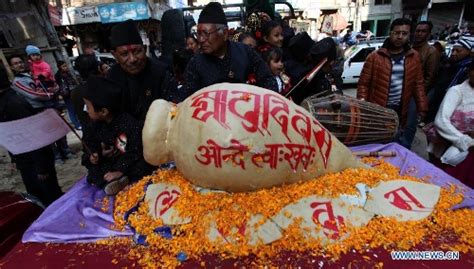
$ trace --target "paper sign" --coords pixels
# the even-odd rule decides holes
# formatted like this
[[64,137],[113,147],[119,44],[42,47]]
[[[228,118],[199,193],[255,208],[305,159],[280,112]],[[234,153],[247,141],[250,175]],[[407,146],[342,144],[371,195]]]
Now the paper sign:
[[382,182],[378,185],[369,193],[367,202],[364,208],[366,210],[382,216],[395,217],[398,221],[418,220],[422,219],[430,215],[440,196],[440,188],[439,186],[411,181],[400,180]]
[[152,217],[157,218],[161,218],[165,225],[172,225],[185,224],[190,222],[192,220],[189,218],[184,218],[180,217],[178,212],[174,207],[173,209],[173,204],[178,200],[181,193],[180,188],[175,185],[162,183],[152,184],[148,186],[145,196],[145,200],[149,206],[149,212]]
[[13,154],[19,154],[29,152],[43,147],[49,145],[63,137],[71,130],[70,128],[58,114],[54,109],[48,109],[38,114],[14,121],[4,122],[0,123],[0,144]]

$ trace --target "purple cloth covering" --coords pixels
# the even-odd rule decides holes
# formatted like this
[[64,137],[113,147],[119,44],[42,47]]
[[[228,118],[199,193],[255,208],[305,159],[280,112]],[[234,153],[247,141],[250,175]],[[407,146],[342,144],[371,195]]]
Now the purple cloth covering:
[[455,185],[459,187],[461,192],[464,194],[464,200],[459,204],[452,208],[455,209],[467,207],[473,209],[474,209],[474,190],[465,185],[455,178],[451,176],[411,151],[403,147],[396,143],[392,143],[384,145],[376,144],[357,146],[350,149],[353,151],[395,151],[397,157],[385,158],[386,161],[400,168],[400,174],[414,176],[421,179],[428,177],[427,182],[443,187],[448,187],[451,185]]
[[[24,242],[55,242],[59,243],[78,242],[90,242],[109,237],[116,236],[130,236],[134,234],[129,230],[122,232],[114,230],[110,228],[113,223],[112,210],[113,198],[110,199],[110,206],[108,212],[104,213],[101,209],[102,205],[101,201],[105,195],[103,191],[95,187],[88,184],[84,177],[69,191],[46,209],[43,213],[29,228],[25,233],[22,240]],[[384,159],[401,168],[401,175],[407,174],[421,178],[428,176],[430,177],[429,182],[441,186],[448,186],[451,184],[459,185],[464,193],[465,197],[462,203],[454,208],[468,207],[474,209],[474,191],[457,180],[412,152],[395,143],[383,145],[368,145],[353,147],[352,151],[396,151],[398,156]]]
[[109,208],[106,213],[102,211],[102,200],[105,196],[104,191],[87,183],[85,176],[78,182],[64,195],[48,207],[43,213],[28,229],[23,235],[22,242],[54,242],[58,243],[81,242],[91,242],[110,237],[119,236],[130,236],[134,234],[129,230],[123,232],[110,229],[114,222],[112,214],[114,200],[113,196],[109,198]]

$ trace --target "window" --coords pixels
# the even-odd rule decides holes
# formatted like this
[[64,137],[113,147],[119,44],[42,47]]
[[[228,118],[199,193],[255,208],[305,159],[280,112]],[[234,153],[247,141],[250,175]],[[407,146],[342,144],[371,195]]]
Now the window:
[[390,27],[390,24],[391,20],[377,20],[376,25],[377,27],[376,36],[382,37],[380,36],[388,36]]
[[358,52],[351,60],[351,62],[355,63],[360,62],[365,62],[366,59],[368,55],[376,49],[375,47],[371,47],[369,48],[365,48]]
[[391,4],[391,0],[375,0],[375,5],[384,5]]

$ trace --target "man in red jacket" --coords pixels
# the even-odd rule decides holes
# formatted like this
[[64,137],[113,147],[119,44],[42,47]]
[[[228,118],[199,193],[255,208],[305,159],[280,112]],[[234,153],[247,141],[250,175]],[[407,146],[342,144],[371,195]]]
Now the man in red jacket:
[[408,106],[410,98],[414,97],[416,102],[418,116],[424,118],[425,114],[428,109],[427,99],[425,93],[422,67],[419,55],[415,50],[410,48],[409,43],[409,39],[411,27],[411,21],[404,18],[400,18],[393,21],[390,28],[390,36],[385,41],[383,46],[368,56],[362,70],[357,89],[357,98],[362,99],[395,110],[399,116],[401,128],[395,140],[402,145],[408,148],[411,147],[404,136],[404,129],[406,126],[408,110]]

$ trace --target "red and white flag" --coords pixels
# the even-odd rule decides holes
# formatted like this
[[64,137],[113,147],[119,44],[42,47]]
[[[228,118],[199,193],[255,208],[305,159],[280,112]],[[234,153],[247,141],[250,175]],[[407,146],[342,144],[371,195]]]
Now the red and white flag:
[[29,152],[43,147],[52,143],[65,136],[71,129],[67,124],[54,109],[48,109],[33,116],[12,121],[0,123],[0,144],[13,154],[19,154]]

